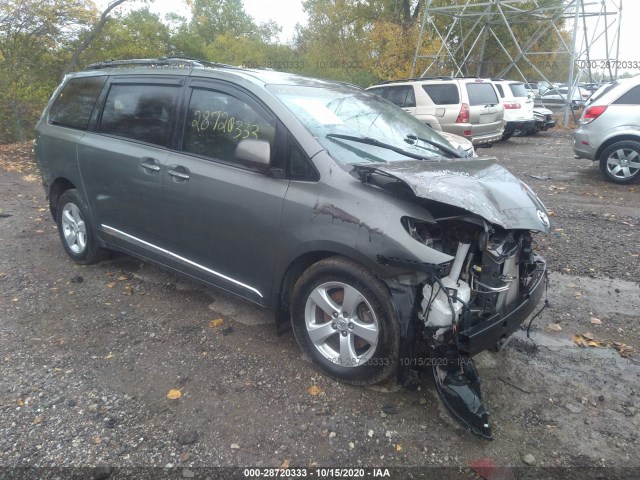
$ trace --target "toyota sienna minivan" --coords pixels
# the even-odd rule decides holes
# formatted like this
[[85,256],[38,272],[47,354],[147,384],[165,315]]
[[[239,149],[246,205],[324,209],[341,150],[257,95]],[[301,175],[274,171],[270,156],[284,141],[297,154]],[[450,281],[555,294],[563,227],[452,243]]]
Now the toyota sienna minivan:
[[420,121],[378,96],[354,86],[271,71],[253,70],[200,61],[167,58],[104,62],[67,76],[53,95],[36,128],[35,151],[49,203],[65,252],[80,265],[98,262],[112,251],[124,252],[272,309],[278,326],[291,326],[301,348],[325,374],[352,384],[370,384],[391,377],[403,384],[420,365],[433,375],[438,393],[451,413],[478,436],[491,437],[487,411],[481,399],[480,382],[471,357],[495,345],[519,328],[540,300],[545,285],[545,262],[533,252],[533,234],[550,230],[546,209],[531,189],[491,158],[469,157]]

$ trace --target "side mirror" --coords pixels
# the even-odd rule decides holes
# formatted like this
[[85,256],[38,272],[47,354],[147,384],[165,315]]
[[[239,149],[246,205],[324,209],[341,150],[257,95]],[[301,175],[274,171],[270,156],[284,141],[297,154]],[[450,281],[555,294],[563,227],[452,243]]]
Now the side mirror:
[[240,141],[235,150],[235,159],[240,162],[260,170],[266,170],[269,168],[270,164],[271,151],[269,142],[265,140],[251,139],[244,139]]

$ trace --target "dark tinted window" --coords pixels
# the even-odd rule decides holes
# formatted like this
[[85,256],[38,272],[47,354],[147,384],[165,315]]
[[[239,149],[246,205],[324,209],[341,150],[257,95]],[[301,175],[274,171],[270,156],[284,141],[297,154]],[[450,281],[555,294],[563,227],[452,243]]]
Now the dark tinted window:
[[124,137],[162,146],[166,146],[169,139],[172,123],[175,117],[176,99],[179,88],[171,86],[151,85],[117,85],[112,85],[108,94],[102,116],[100,132]]
[[502,85],[496,84],[495,86],[498,91],[501,98],[504,98],[505,96],[504,91]]
[[304,153],[301,148],[291,137],[289,140],[287,156],[287,176],[292,179],[303,180],[315,180],[317,176],[316,172],[310,161]]
[[468,83],[466,86],[469,98],[469,104],[472,106],[492,104],[498,104],[498,99],[495,90],[491,84],[487,83]]
[[640,105],[640,86],[636,86],[624,94],[618,99],[613,103],[615,104],[638,105]]
[[273,142],[275,135],[275,120],[263,112],[241,100],[225,93],[209,90],[194,89],[190,101],[185,130],[183,150],[192,153],[229,162],[235,162],[235,148],[241,140],[249,138],[269,141],[273,148]]
[[422,85],[422,87],[436,105],[454,105],[460,103],[460,99],[457,85],[451,84],[443,84],[441,85]]
[[415,95],[413,89],[413,87],[409,85],[410,86],[398,86],[388,87],[384,97],[389,101],[400,107],[415,107]]
[[525,88],[524,84],[509,84],[509,86],[514,97],[527,97],[528,95],[527,89]]
[[74,79],[68,82],[59,95],[52,106],[49,113],[49,122],[53,124],[65,126],[80,129],[86,129],[98,96],[106,80],[107,76],[99,76],[97,77],[91,77]]
[[383,87],[379,87],[381,88],[374,88],[366,89],[370,92],[375,94],[379,96],[383,96],[384,90],[385,88]]

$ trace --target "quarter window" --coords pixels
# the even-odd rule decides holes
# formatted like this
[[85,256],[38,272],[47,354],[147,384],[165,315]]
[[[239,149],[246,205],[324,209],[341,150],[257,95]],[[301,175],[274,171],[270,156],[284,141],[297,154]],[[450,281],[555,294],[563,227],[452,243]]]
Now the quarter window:
[[107,78],[106,76],[97,76],[95,77],[78,78],[70,81],[66,84],[50,109],[49,118],[49,123],[84,130],[86,130],[97,99]]
[[116,84],[111,86],[104,108],[100,128],[101,133],[111,134],[161,146],[167,146],[170,135],[172,122],[175,117],[176,102],[178,87],[159,85],[124,85]]
[[266,140],[271,144],[273,152],[273,143],[275,135],[275,120],[269,116],[236,97],[218,91],[194,89],[190,101],[187,116],[183,146],[183,151],[228,162],[235,162],[235,148],[242,139],[255,139]]
[[436,105],[455,105],[460,103],[460,99],[457,85],[452,84],[430,85],[425,84],[421,86],[427,94]]

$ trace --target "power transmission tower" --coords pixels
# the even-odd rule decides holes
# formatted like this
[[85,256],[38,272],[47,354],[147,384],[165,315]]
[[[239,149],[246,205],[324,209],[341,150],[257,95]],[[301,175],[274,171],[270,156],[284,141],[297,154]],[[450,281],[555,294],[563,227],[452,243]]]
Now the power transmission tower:
[[[555,3],[541,0],[457,0],[453,3],[434,0],[426,0],[420,32],[412,65],[411,77],[418,73],[418,64],[426,65],[420,76],[495,76],[520,80],[550,83],[559,79],[548,73],[551,67],[563,62],[569,67],[565,80],[569,87],[569,93],[565,99],[565,125],[567,122],[573,96],[579,82],[587,80],[592,83],[606,79],[615,80],[623,63],[618,60],[622,8],[622,0],[566,0]],[[533,31],[525,40],[515,34],[523,24],[536,26]],[[490,42],[498,46],[499,55],[488,58],[487,46]],[[439,45],[435,51],[425,53],[425,39]],[[553,51],[541,46],[550,43],[557,46]],[[550,36],[555,37],[555,42],[542,42]],[[534,73],[527,78],[523,70]],[[556,59],[552,65],[549,59]]]

